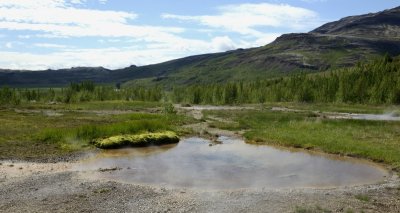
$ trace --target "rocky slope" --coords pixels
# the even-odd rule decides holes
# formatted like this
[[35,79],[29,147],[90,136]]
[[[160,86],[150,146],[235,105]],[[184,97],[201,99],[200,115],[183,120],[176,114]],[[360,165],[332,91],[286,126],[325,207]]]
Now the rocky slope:
[[392,40],[395,39],[400,39],[400,7],[398,7],[390,10],[386,10],[381,12],[368,14],[359,16],[355,16],[347,17],[335,22],[328,23],[310,32],[312,33],[325,34],[345,36],[352,36],[365,38],[388,39]]

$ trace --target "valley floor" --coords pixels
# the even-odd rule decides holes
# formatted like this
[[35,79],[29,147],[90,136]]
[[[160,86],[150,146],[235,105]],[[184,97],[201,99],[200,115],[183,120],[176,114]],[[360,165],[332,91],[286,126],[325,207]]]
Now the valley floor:
[[[86,178],[85,172],[75,171],[71,168],[88,153],[97,152],[93,149],[79,144],[69,144],[68,149],[62,149],[63,144],[42,144],[35,142],[29,146],[44,150],[35,152],[16,155],[15,159],[10,157],[10,153],[1,152],[0,160],[0,212],[400,212],[400,179],[395,171],[381,183],[360,186],[316,189],[309,188],[301,189],[286,189],[274,190],[268,189],[208,190],[129,184],[105,180],[95,180]],[[247,112],[254,110],[260,113],[260,106],[247,106],[245,107],[215,108],[176,107],[180,113],[193,116],[195,120],[187,119],[175,120],[169,125],[178,125],[182,127],[176,130],[188,134],[194,134],[212,139],[219,135],[243,135],[247,138],[253,139],[258,143],[269,143],[264,137],[273,137],[277,135],[267,135],[254,130],[253,125],[260,125],[259,120],[255,123],[243,123],[242,118],[248,115]],[[40,109],[39,115],[29,111],[19,112],[12,110],[4,110],[1,117],[3,124],[10,124],[2,131],[14,131],[14,133],[21,134],[18,129],[11,127],[17,124],[9,121],[17,118],[21,121],[28,119],[57,122],[59,126],[75,128],[77,124],[73,124],[72,120],[80,119],[87,124],[99,122],[122,122],[131,111],[143,112],[143,109],[125,108],[118,109],[118,113],[113,109],[107,109],[107,113],[90,113],[66,109],[62,112],[57,109],[51,112],[65,114],[61,117],[44,115]],[[384,133],[388,145],[392,146],[397,139],[399,131],[398,122],[373,124],[371,128],[391,126],[391,130]],[[11,145],[10,140],[23,139],[27,141],[33,140],[30,135],[11,136],[7,138],[3,135],[0,143],[3,147]],[[356,107],[349,112],[368,113],[379,113],[387,107]],[[279,107],[311,110],[310,107],[273,104]],[[8,150],[14,150],[18,153],[24,150],[20,143],[16,143],[16,147],[8,147]],[[396,167],[396,158],[387,158],[394,162],[385,164],[388,169]],[[146,108],[146,113],[160,113],[159,105],[150,110]],[[329,111],[345,111],[337,107],[327,107]],[[18,124],[24,130],[31,128],[29,123],[24,125]],[[50,154],[43,155],[46,146],[50,146]],[[285,130],[289,126],[283,126],[281,130],[275,125],[277,131]],[[261,115],[261,119],[266,119],[271,114]],[[311,144],[314,149],[318,151],[318,144]],[[317,119],[313,113],[312,117],[307,110],[310,119]],[[286,115],[280,118],[283,123],[287,119]],[[315,128],[307,124],[303,123],[305,128]],[[357,132],[364,130],[360,127],[353,130]],[[39,130],[42,124],[35,124]],[[114,172],[110,171],[90,171],[93,172]],[[269,110],[271,106],[261,106]],[[281,144],[285,146],[293,146],[290,144]],[[369,123],[362,123],[368,127]],[[286,139],[284,134],[281,138]],[[83,149],[83,152],[76,152]]]

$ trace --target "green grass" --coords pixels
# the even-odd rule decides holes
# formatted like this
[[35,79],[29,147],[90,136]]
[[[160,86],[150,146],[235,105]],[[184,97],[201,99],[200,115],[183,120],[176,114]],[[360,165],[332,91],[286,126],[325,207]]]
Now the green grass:
[[368,195],[358,194],[359,195],[355,195],[355,198],[361,201],[365,202],[369,202],[371,199]]
[[[121,134],[133,134],[147,132],[155,132],[169,130],[175,131],[179,134],[184,134],[186,130],[180,127],[184,124],[194,122],[194,119],[179,115],[170,115],[163,113],[146,113],[147,109],[140,113],[122,114],[116,115],[108,114],[100,115],[86,111],[56,111],[62,114],[61,116],[48,116],[40,110],[34,111],[17,111],[13,108],[3,109],[0,109],[0,159],[20,159],[24,160],[57,158],[66,155],[87,150],[94,148],[94,146],[89,145],[89,141],[101,137],[108,137]],[[129,109],[143,107],[147,103],[139,103],[137,107],[131,103],[127,103],[128,105],[124,107]],[[98,108],[91,104],[86,103],[81,105],[82,108]],[[150,102],[149,105],[154,106]]]
[[7,109],[5,110],[0,110],[0,159],[24,159],[54,157],[67,154],[73,149],[76,150],[80,149],[84,150],[85,148],[83,144],[77,144],[72,141],[70,141],[71,146],[58,142],[50,141],[40,141],[36,140],[38,134],[49,129],[61,129],[76,128],[82,125],[88,125],[100,123],[106,124],[116,122],[119,120],[110,116],[96,116],[95,114],[72,112],[64,112],[64,116],[54,117],[49,117],[40,112],[38,113],[32,113],[16,112],[12,109]]
[[247,129],[244,137],[250,142],[292,147],[320,150],[324,152],[364,158],[386,163],[391,165],[396,169],[400,169],[400,122],[371,121],[357,120],[333,120],[312,116],[307,112],[273,112],[269,110],[256,111],[248,110],[246,111],[223,111],[206,112],[206,114],[219,117],[228,118],[234,121],[222,124],[218,122],[211,123],[218,127],[235,131],[243,129]]
[[137,113],[135,114],[114,116],[114,119],[120,120],[123,116],[124,119],[115,123],[101,124],[90,124],[72,128],[52,128],[43,130],[38,133],[36,140],[44,142],[55,143],[61,142],[67,145],[69,140],[81,141],[84,143],[92,141],[95,139],[109,137],[119,135],[135,134],[148,132],[171,131],[179,131],[179,126],[188,121],[189,120],[182,116],[170,116],[162,114],[153,114]]

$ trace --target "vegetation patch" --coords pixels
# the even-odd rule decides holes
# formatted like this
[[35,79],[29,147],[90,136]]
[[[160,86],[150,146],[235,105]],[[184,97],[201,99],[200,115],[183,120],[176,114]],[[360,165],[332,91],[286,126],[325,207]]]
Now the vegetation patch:
[[175,102],[195,104],[235,104],[254,103],[277,102],[329,103],[377,104],[400,104],[400,58],[392,58],[387,55],[365,63],[360,63],[353,67],[337,69],[322,73],[312,74],[302,73],[280,78],[252,81],[241,81],[187,86],[183,87],[175,87],[171,94],[172,100]]
[[179,142],[179,138],[175,132],[169,131],[163,131],[165,132],[149,133],[145,133],[133,135],[122,135],[99,139],[93,140],[92,143],[97,147],[103,149],[112,149],[130,146],[131,147],[141,147],[146,146],[159,145],[170,144]]
[[359,194],[355,196],[355,198],[361,201],[366,202],[368,202],[372,199],[367,195]]
[[[383,162],[391,166],[398,171],[400,167],[400,122],[396,121],[379,121],[357,120],[339,120],[317,117],[309,117],[307,111],[301,112],[281,112],[266,109],[262,110],[245,110],[232,112],[216,111],[205,111],[206,115],[232,119],[240,124],[236,127],[247,130],[244,136],[247,140],[253,143],[293,147],[317,150],[329,153],[370,159],[379,162]],[[214,121],[216,127],[224,129],[238,129]]]
[[97,189],[92,192],[96,194],[108,193],[112,191],[112,189],[110,188],[99,188],[101,189]]
[[[174,131],[179,135],[184,134],[191,134],[181,126],[195,122],[195,119],[181,115],[162,113],[152,113],[140,112],[128,114],[108,114],[100,115],[91,112],[92,109],[97,110],[104,106],[108,110],[113,110],[113,105],[118,106],[117,110],[134,110],[149,106],[152,107],[154,103],[134,102],[121,102],[99,102],[77,103],[73,105],[73,108],[80,108],[87,109],[87,111],[74,111],[62,110],[72,107],[67,104],[48,105],[51,107],[59,107],[62,112],[63,116],[46,116],[41,109],[40,103],[32,109],[29,108],[35,104],[22,104],[16,108],[6,108],[0,109],[0,159],[5,160],[29,160],[52,161],[77,156],[81,153],[94,148],[89,142],[98,138],[104,138],[119,135],[137,134],[151,132]],[[58,108],[54,110],[58,112]]]

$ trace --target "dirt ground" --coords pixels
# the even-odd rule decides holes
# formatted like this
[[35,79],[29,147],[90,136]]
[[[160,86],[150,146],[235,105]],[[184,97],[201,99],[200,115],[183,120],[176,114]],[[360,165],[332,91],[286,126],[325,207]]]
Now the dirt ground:
[[272,190],[268,189],[210,190],[129,184],[102,180],[96,180],[86,179],[83,173],[72,170],[74,162],[70,162],[48,164],[34,163],[2,162],[0,176],[0,212],[299,212],[306,210],[317,212],[400,212],[400,195],[399,180],[396,175],[391,176],[384,182],[372,185],[326,189],[314,189]]
[[[255,189],[220,190],[209,190],[186,188],[176,188],[165,186],[161,186],[130,184],[105,180],[94,180],[86,177],[85,173],[92,172],[113,172],[112,170],[106,171],[74,171],[74,165],[78,163],[78,159],[72,159],[66,162],[44,163],[0,161],[0,212],[400,212],[400,179],[394,172],[383,182],[370,185],[319,189],[307,188],[274,190],[265,188]],[[209,128],[206,121],[189,127],[206,136],[236,134],[231,132]],[[201,118],[201,109],[192,108],[184,110],[188,113]]]

